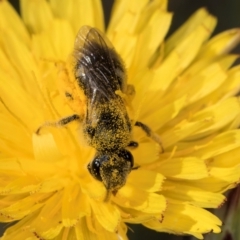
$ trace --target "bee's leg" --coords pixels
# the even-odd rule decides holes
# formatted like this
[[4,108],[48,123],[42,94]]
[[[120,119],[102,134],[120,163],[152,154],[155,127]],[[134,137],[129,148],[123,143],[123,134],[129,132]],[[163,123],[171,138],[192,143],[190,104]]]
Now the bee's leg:
[[152,131],[148,126],[141,122],[137,121],[135,124],[135,126],[137,126],[141,128],[147,135],[149,137],[159,144],[161,146],[162,152],[163,153],[164,153],[164,149],[161,141],[159,136],[153,132]]
[[134,86],[130,84],[128,84],[127,87],[126,93],[129,98],[130,101],[132,101],[135,96],[136,92]]
[[133,166],[131,170],[136,170],[140,168],[140,166],[135,166],[134,168]]
[[133,149],[138,147],[138,143],[134,141],[130,141],[128,145],[128,147],[132,148]]
[[58,121],[54,122],[46,122],[37,129],[36,134],[40,134],[41,129],[45,127],[62,127],[74,121],[81,121],[81,117],[79,115],[75,114],[72,114],[74,115],[68,116],[63,118]]

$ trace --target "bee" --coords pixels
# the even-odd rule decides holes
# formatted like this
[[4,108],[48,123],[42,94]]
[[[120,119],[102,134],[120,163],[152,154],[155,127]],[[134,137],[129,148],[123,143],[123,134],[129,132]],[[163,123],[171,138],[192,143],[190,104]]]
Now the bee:
[[[134,148],[138,146],[138,142],[132,141],[132,130],[134,125],[141,128],[150,137],[156,141],[162,146],[160,140],[156,134],[154,134],[148,126],[138,121],[133,123],[129,117],[123,95],[127,93],[129,86],[127,83],[126,71],[123,62],[108,39],[97,29],[87,26],[83,26],[79,31],[76,38],[73,54],[74,62],[73,71],[74,77],[78,87],[83,91],[86,101],[86,106],[85,111],[82,115],[74,114],[63,118],[56,122],[48,122],[39,127],[36,133],[39,134],[43,126],[64,126],[74,121],[79,121],[82,125],[82,131],[84,138],[89,146],[93,147],[96,151],[94,158],[87,166],[88,170],[93,177],[103,183],[107,191],[107,197],[111,193],[116,193],[119,189],[125,185],[128,176],[131,170],[135,169],[133,156],[127,148],[129,147]],[[74,100],[73,96],[66,91],[65,96]]]

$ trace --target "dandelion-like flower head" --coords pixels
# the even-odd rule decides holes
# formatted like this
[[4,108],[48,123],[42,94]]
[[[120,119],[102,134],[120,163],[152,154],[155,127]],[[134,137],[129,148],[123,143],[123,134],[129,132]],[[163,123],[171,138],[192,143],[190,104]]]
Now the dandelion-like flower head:
[[[166,10],[167,0],[143,1],[116,1],[108,29],[104,31],[103,17],[100,1],[95,0],[87,1],[42,0],[34,1],[21,0],[21,18],[6,0],[1,0],[0,5],[0,142],[0,221],[8,223],[18,221],[6,230],[1,240],[27,239],[126,239],[127,223],[139,223],[156,231],[191,235],[202,239],[202,234],[210,232],[220,233],[221,221],[204,208],[219,208],[225,201],[224,192],[238,184],[240,175],[239,159],[240,147],[240,133],[238,129],[240,121],[240,106],[238,97],[240,70],[239,66],[231,67],[238,56],[228,53],[240,40],[240,29],[229,30],[209,39],[217,20],[204,9],[200,9],[168,39],[164,40],[171,23],[172,15]],[[125,63],[128,77],[128,83],[134,86],[136,94],[130,101],[131,120],[144,122],[160,137],[164,148],[164,154],[160,146],[137,127],[133,128],[132,138],[140,145],[131,151],[138,168],[129,174],[126,184],[110,197],[109,201],[105,203],[106,190],[103,184],[92,177],[87,168],[88,163],[94,158],[95,149],[83,143],[78,129],[80,124],[73,123],[65,128],[44,128],[39,136],[35,131],[46,121],[56,121],[65,116],[73,114],[73,110],[83,106],[83,101],[75,101],[70,108],[63,93],[70,91],[78,96],[79,87],[71,76],[71,65],[68,60],[73,51],[75,38],[79,29],[84,25],[94,27],[104,32]]]

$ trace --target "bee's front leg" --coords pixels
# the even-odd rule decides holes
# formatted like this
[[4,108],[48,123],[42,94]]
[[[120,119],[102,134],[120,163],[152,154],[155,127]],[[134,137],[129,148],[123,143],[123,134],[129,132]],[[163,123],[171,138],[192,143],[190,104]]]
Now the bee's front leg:
[[36,130],[36,134],[38,134],[39,135],[42,128],[47,127],[61,127],[65,126],[70,123],[74,121],[81,121],[82,119],[79,115],[75,114],[68,116],[61,119],[55,122],[46,122],[42,125]]

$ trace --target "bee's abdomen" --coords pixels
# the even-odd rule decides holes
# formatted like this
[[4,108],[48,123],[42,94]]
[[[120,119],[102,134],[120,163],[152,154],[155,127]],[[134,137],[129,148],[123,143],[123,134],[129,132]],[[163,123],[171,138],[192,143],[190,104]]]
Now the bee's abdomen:
[[128,115],[124,112],[117,109],[113,109],[109,108],[102,109],[103,111],[100,110],[98,119],[96,125],[94,126],[90,124],[84,128],[86,129],[85,133],[88,139],[88,143],[99,151],[115,151],[119,149],[127,146],[130,140],[131,136],[131,124]]

